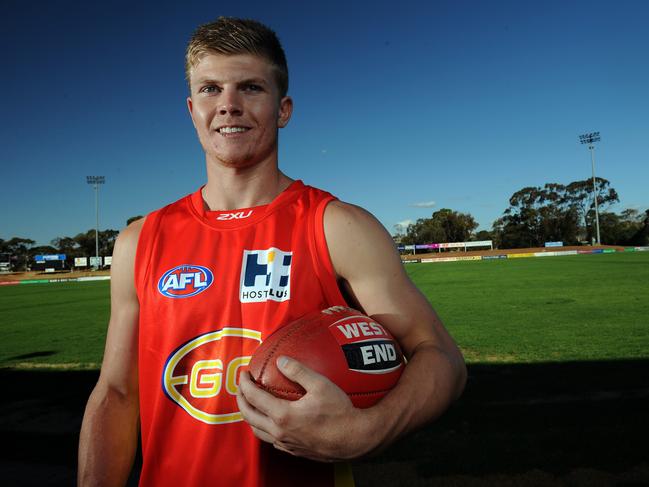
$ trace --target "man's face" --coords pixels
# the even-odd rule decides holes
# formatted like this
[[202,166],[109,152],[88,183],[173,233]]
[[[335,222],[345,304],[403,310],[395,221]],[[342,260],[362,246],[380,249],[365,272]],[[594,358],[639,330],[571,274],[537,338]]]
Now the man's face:
[[287,125],[292,111],[292,100],[288,97],[280,98],[271,64],[262,58],[252,55],[231,55],[207,54],[191,70],[191,95],[187,101],[192,120],[208,160],[230,167],[245,168],[277,157],[277,145],[278,129]]

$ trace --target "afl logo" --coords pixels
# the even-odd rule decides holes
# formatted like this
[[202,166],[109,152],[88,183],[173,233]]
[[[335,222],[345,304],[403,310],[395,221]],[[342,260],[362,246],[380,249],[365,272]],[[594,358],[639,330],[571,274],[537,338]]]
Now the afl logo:
[[192,339],[173,352],[168,358],[163,371],[162,386],[167,397],[184,410],[193,418],[204,423],[216,425],[242,421],[242,416],[238,409],[236,398],[241,370],[249,364],[252,355],[262,340],[260,331],[242,328],[228,327],[204,334]]
[[171,298],[185,298],[194,296],[206,290],[213,283],[213,274],[207,267],[195,265],[185,264],[169,270],[163,274],[158,283],[158,291],[164,296]]

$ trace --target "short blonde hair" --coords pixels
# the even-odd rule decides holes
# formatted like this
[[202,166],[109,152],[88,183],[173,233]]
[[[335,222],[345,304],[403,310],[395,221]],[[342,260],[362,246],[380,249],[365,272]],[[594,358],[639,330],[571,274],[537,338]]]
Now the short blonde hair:
[[215,21],[199,26],[194,33],[187,47],[185,59],[185,76],[189,84],[191,70],[205,54],[212,53],[228,55],[249,54],[259,56],[269,62],[274,67],[276,83],[280,94],[280,98],[286,96],[288,89],[288,68],[285,53],[277,36],[274,31],[257,21],[253,20],[228,17],[220,17]]

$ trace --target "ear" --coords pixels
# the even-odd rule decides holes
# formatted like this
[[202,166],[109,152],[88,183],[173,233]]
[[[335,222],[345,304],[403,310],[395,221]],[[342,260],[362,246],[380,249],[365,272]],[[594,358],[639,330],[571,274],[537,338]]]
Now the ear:
[[290,97],[286,96],[281,99],[280,102],[278,118],[278,127],[283,128],[287,125],[291,117],[293,109],[293,102]]
[[194,126],[196,127],[196,126],[193,115],[193,102],[191,98],[192,97],[187,97],[186,101],[188,110],[189,111],[190,117]]

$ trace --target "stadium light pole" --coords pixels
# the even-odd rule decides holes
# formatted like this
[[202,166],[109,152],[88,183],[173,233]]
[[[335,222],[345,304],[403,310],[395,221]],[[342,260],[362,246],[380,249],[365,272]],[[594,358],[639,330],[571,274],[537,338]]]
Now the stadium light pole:
[[601,138],[599,132],[594,132],[585,134],[579,136],[581,144],[587,144],[591,154],[592,174],[592,178],[595,204],[596,226],[597,245],[601,245],[598,208],[598,193],[596,184],[595,171],[594,148],[594,143],[602,139]]
[[87,176],[87,183],[94,186],[95,194],[96,223],[95,233],[96,233],[96,257],[94,269],[99,269],[98,261],[99,263],[99,252],[98,237],[99,215],[99,210],[98,199],[99,185],[105,183],[105,176]]

